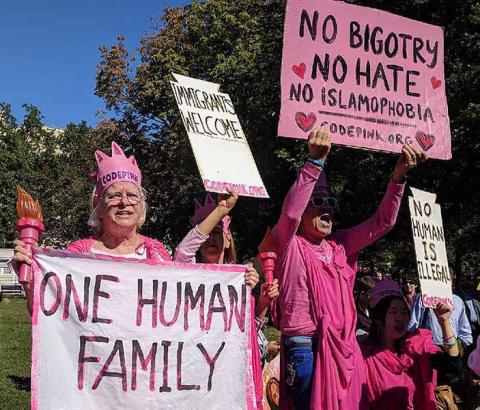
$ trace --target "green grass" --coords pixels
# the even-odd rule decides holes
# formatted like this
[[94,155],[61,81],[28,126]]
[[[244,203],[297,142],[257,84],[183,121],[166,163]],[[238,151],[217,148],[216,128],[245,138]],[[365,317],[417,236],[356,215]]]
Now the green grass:
[[[30,409],[30,383],[31,361],[31,324],[26,309],[26,303],[24,299],[18,298],[5,298],[0,304],[0,409],[5,410],[26,410]],[[280,332],[271,326],[265,326],[264,332],[268,340],[280,340]]]
[[30,383],[31,361],[31,324],[26,309],[26,304],[25,299],[17,298],[4,298],[0,305],[0,408],[3,410],[25,410],[30,409]]
[[265,326],[263,330],[264,333],[266,337],[269,341],[276,341],[280,342],[280,335],[281,337],[280,331],[275,328],[271,326]]

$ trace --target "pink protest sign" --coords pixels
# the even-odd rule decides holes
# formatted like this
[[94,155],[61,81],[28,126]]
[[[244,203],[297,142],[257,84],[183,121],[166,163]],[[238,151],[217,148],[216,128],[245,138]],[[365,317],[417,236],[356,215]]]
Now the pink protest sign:
[[392,152],[400,152],[403,144],[408,143],[426,152],[430,158],[451,159],[451,138],[445,90],[443,32],[442,28],[409,19],[382,11],[329,0],[289,0],[286,11],[281,79],[281,107],[278,136],[306,139],[312,129],[323,126],[330,130],[334,143],[362,148]]

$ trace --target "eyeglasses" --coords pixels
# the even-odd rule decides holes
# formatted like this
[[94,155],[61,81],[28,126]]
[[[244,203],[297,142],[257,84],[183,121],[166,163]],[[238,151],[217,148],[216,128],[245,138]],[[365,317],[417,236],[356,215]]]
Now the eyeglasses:
[[335,208],[337,205],[337,199],[332,197],[315,197],[310,199],[310,201],[313,206],[317,208],[321,208],[326,206],[327,205],[331,207],[331,208]]
[[144,197],[145,196],[133,193],[126,193],[126,195],[121,194],[123,193],[117,192],[111,192],[113,193],[108,193],[104,195],[104,198],[106,202],[110,205],[119,205],[122,200],[125,196],[127,198],[127,202],[131,205],[136,205],[140,203]]

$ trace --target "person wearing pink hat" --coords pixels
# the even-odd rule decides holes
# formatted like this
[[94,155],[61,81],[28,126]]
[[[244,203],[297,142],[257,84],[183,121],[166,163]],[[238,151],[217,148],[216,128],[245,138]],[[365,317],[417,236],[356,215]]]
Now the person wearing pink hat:
[[[192,227],[175,251],[175,259],[193,263],[237,263],[234,241],[230,228],[232,218],[228,215],[235,205],[238,199],[238,195],[234,190],[230,190],[227,195],[220,195],[217,203],[211,195],[207,194],[203,203],[196,201],[194,215],[189,219]],[[262,399],[263,389],[260,351],[257,338],[252,338],[252,365],[256,397],[256,403],[259,410],[263,408]],[[258,306],[266,306],[269,302],[262,299],[274,300],[278,295],[278,281],[275,281],[269,289],[261,292],[261,300]],[[253,288],[259,281],[258,273],[252,265],[248,263],[245,275],[246,284]],[[257,332],[255,318],[261,309],[255,309],[255,302],[252,295],[251,300],[251,331],[253,335]]]
[[[96,233],[89,237],[72,242],[67,246],[67,250],[80,253],[88,252],[112,255],[129,258],[144,259],[155,262],[171,260],[170,256],[161,242],[141,235],[138,231],[145,221],[146,214],[145,191],[142,187],[142,175],[134,156],[126,157],[120,146],[113,141],[111,157],[100,151],[96,151],[97,171],[90,175],[95,184],[91,199],[91,215],[88,222],[90,226],[96,229]],[[16,240],[12,266],[17,273],[19,262],[31,264],[31,254],[26,250],[22,241]]]
[[371,218],[352,228],[332,232],[333,210],[337,201],[330,196],[323,168],[331,147],[331,136],[324,127],[310,133],[308,140],[309,157],[285,199],[279,221],[272,231],[277,253],[275,276],[279,279],[280,293],[275,314],[277,325],[282,333],[281,357],[282,409],[346,410],[365,409],[367,405],[364,397],[365,379],[362,356],[355,335],[357,318],[353,290],[359,252],[383,236],[394,226],[404,190],[404,177],[407,171],[426,159],[425,154],[417,152],[412,146],[405,145],[395,167],[385,195],[378,209]]
[[[442,349],[433,343],[431,331],[424,329],[419,329],[412,333],[407,332],[410,315],[410,310],[399,284],[388,278],[376,283],[375,287],[369,291],[370,301],[370,317],[372,322],[367,340],[360,345],[364,359],[367,385],[366,391],[370,409],[409,410],[436,410],[435,388],[437,384],[436,368],[450,375],[460,375],[462,371],[462,364],[456,339],[449,320],[452,310],[448,305],[439,303],[434,310],[442,329],[443,341]],[[439,384],[445,384],[444,380],[439,380]]]

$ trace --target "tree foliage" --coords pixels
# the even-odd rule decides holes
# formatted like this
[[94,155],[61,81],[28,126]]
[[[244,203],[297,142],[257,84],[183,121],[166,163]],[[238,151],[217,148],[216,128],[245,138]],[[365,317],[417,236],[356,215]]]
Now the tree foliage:
[[[267,201],[242,198],[234,213],[234,230],[244,256],[253,254],[266,226],[275,224],[283,198],[305,156],[304,143],[276,138],[280,96],[280,68],[285,2],[273,0],[208,0],[183,7],[166,9],[151,33],[143,37],[137,50],[127,50],[121,40],[109,48],[101,46],[102,59],[98,69],[96,94],[103,98],[114,114],[114,123],[126,136],[125,142],[141,155],[140,162],[148,174],[147,181],[151,192],[150,202],[154,216],[147,228],[150,234],[165,238],[174,246],[186,231],[193,198],[203,194],[191,150],[177,112],[169,81],[173,72],[221,83],[221,89],[231,95],[263,178],[272,198]],[[480,9],[476,1],[452,2],[445,0],[408,0],[400,2],[377,0],[350,1],[444,27],[446,79],[453,140],[453,161],[430,161],[412,173],[409,184],[436,193],[443,208],[443,216],[451,263],[457,271],[473,268],[478,261],[480,193],[478,189],[480,173],[478,128],[480,117],[479,93]],[[334,191],[342,201],[335,218],[338,226],[345,227],[357,223],[372,213],[382,196],[395,159],[392,155],[335,147],[329,158],[328,174]],[[389,266],[395,271],[414,270],[414,255],[407,206],[404,200],[396,229],[362,254],[363,263]]]
[[[85,177],[94,167],[93,150],[107,148],[113,138],[140,161],[148,194],[149,216],[143,232],[162,240],[173,249],[188,229],[188,218],[193,210],[193,199],[202,197],[204,193],[189,143],[178,113],[169,82],[173,72],[220,83],[222,90],[231,96],[262,176],[271,196],[270,201],[242,198],[233,213],[233,227],[240,253],[246,257],[252,256],[267,226],[276,223],[283,199],[306,155],[304,142],[276,138],[280,101],[280,70],[285,2],[278,0],[207,0],[176,8],[167,8],[135,50],[127,50],[122,35],[109,47],[101,46],[95,93],[104,100],[111,117],[89,131],[84,124],[68,126],[63,135],[57,135],[42,128],[40,112],[29,106],[23,124],[17,125],[7,105],[1,106],[0,173],[2,177],[0,212],[0,246],[13,239],[15,184],[20,183],[42,200],[49,232],[44,236],[52,243],[61,243],[85,235],[91,186]],[[457,272],[475,269],[478,262],[480,237],[480,195],[479,191],[480,169],[478,132],[480,119],[480,7],[476,1],[452,2],[445,0],[407,0],[400,2],[381,0],[359,0],[350,2],[381,9],[444,27],[446,80],[453,141],[453,161],[431,160],[410,174],[409,184],[438,194],[438,200],[442,205],[448,250],[452,265]],[[396,159],[391,155],[334,146],[327,169],[333,191],[341,200],[335,217],[337,227],[346,227],[357,223],[371,215],[382,196]],[[396,228],[383,239],[362,253],[363,264],[390,266],[395,271],[414,270],[414,254],[407,206],[404,200]]]
[[34,198],[38,198],[42,206],[46,231],[41,237],[44,245],[59,246],[88,233],[87,221],[89,214],[89,197],[92,189],[87,175],[94,170],[94,151],[98,148],[105,148],[107,143],[98,132],[92,132],[84,123],[77,125],[71,124],[64,130],[50,129],[44,126],[41,114],[36,107],[25,105],[26,113],[22,124],[17,124],[17,120],[12,116],[10,107],[4,103],[0,108],[0,172],[1,178],[0,193],[2,200],[0,204],[0,247],[10,247],[15,236],[17,185],[24,187]]

